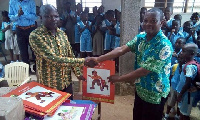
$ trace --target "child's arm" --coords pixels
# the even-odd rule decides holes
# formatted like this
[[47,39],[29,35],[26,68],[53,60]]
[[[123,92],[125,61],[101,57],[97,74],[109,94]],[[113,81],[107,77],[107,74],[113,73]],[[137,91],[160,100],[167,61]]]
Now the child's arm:
[[190,88],[192,79],[193,78],[187,77],[186,76],[186,80],[185,84],[182,89],[179,95],[178,96],[177,101],[180,102],[184,93]]
[[89,24],[89,22],[87,22],[87,27],[90,32],[91,34],[92,32],[92,26],[93,25]]
[[194,30],[190,30],[189,36],[186,38],[186,41],[192,36],[194,42],[196,43],[196,39],[195,34],[196,32]]
[[86,28],[86,26],[83,28],[80,27],[80,25],[78,25],[79,32],[82,33]]
[[177,101],[180,102],[184,93],[188,90],[190,89],[191,85],[191,83],[193,79],[197,73],[197,66],[195,65],[188,65],[184,68],[185,70],[185,75],[186,79],[185,84],[182,89],[179,95],[178,96]]
[[3,28],[2,32],[5,32],[10,29],[10,25],[8,25],[4,30]]
[[76,18],[74,13],[73,15],[69,15],[69,18],[72,20],[73,24],[76,24]]
[[168,37],[168,38],[170,41],[173,33],[174,33],[175,29],[172,29]]
[[102,23],[101,30],[105,32],[106,32],[107,28],[107,26],[104,20]]
[[94,29],[93,33],[94,35],[97,31],[99,26],[98,25],[94,25]]

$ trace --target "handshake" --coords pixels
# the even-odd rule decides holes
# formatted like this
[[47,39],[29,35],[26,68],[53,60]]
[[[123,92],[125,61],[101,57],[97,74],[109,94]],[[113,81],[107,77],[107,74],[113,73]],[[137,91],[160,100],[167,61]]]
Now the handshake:
[[84,65],[88,67],[92,67],[92,68],[96,66],[96,64],[97,66],[99,62],[97,61],[97,57],[87,57],[85,60]]

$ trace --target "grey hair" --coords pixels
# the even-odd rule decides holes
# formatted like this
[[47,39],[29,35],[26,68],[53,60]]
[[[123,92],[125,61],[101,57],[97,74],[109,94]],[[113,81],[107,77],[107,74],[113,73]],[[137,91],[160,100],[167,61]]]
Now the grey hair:
[[40,8],[40,16],[43,16],[49,13],[49,10],[50,12],[53,8],[56,12],[57,10],[53,5],[47,4],[46,5],[42,5]]

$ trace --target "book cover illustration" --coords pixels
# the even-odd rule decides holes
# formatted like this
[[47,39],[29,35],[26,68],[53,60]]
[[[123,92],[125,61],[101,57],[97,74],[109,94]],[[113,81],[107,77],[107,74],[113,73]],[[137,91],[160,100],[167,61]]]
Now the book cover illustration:
[[65,104],[61,105],[52,117],[47,116],[43,119],[46,120],[91,120],[94,110],[95,105],[89,104],[79,104],[63,103]]
[[110,70],[105,69],[89,68],[87,70],[87,93],[99,94],[106,95],[110,95],[110,83],[109,83],[107,78],[110,76]]
[[70,94],[65,92],[62,92],[58,90],[50,88],[46,86],[40,84],[36,82],[29,82],[31,83],[27,83],[6,94],[2,96],[5,97],[15,97],[17,96],[23,99],[23,103],[26,111],[26,108],[30,110],[36,111],[36,113],[40,113],[49,115],[53,115],[53,114],[58,107],[70,97]]
[[113,61],[105,61],[100,63],[96,66],[94,68],[84,67],[83,74],[86,79],[86,81],[83,81],[83,99],[90,100],[97,102],[103,102],[114,103],[114,94],[115,88],[113,83],[112,85],[109,81],[108,83],[108,77],[115,74],[115,62]]
[[26,100],[37,105],[42,106],[40,107],[45,107],[54,100],[60,97],[61,95],[61,94],[54,92],[51,91],[39,86],[36,86],[18,96],[19,97],[23,99],[24,100]]

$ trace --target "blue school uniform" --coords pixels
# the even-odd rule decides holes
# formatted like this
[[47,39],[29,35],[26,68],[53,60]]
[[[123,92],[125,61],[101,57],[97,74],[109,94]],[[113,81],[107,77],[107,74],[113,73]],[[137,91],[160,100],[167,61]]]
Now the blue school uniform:
[[81,20],[80,21],[80,16],[77,15],[77,19],[75,20],[77,20],[77,24],[75,24],[75,43],[80,43],[80,33],[78,27],[78,25],[77,25]]
[[183,32],[183,27],[181,27],[180,26],[179,31]]
[[[172,55],[171,62],[172,65],[177,63],[177,57],[173,57]],[[179,55],[181,53],[182,49],[176,54]]]
[[[197,90],[196,92],[190,92],[190,104],[188,104],[188,91],[187,91],[183,94],[181,102],[179,102],[178,106],[180,110],[180,111],[183,115],[190,116],[191,111],[193,102],[197,94]],[[184,69],[185,63],[182,67],[182,71],[180,77],[180,82],[178,84],[176,89],[178,93],[180,93],[182,89],[185,84],[186,80],[186,77],[188,77],[192,78],[193,81],[195,77],[196,77],[197,73],[197,66],[195,65],[187,65],[186,69],[185,67],[186,73],[186,75],[184,75]],[[191,85],[192,87],[192,84]]]
[[[113,48],[116,48],[120,46],[120,37],[116,36],[115,37],[115,47]],[[120,34],[120,22],[118,20],[117,23],[115,26],[116,30],[116,34]]]
[[[80,51],[83,52],[92,52],[92,43],[91,34],[89,30],[90,29],[86,29],[81,33],[80,40]],[[82,21],[78,23],[78,24],[82,30],[85,26],[84,24]],[[91,26],[91,22],[90,21],[86,21],[89,22],[89,26]]]
[[197,28],[194,30],[199,31],[200,31],[200,22],[196,22],[198,23],[194,23],[196,24],[192,26]]
[[[109,30],[106,30],[104,42],[104,50],[111,50],[111,47],[113,49],[115,45],[115,36],[114,35],[110,35],[109,32]],[[103,28],[105,23],[105,28],[106,26],[110,26],[113,24],[110,22],[106,19],[103,21]]]
[[180,65],[178,63],[178,65],[173,76],[171,80],[171,86],[173,90],[176,90],[176,88],[180,80],[180,72],[179,74]]
[[[193,37],[191,35],[190,37],[187,41],[186,39],[186,43],[194,43]],[[189,36],[189,35],[190,34],[184,31],[183,34],[185,39],[186,38]],[[197,38],[197,33],[195,31],[195,38]]]
[[170,29],[172,26],[172,21],[176,19],[171,18],[167,21],[167,25]]
[[[180,31],[176,34],[174,33],[172,33],[170,40],[170,41],[172,44],[173,50],[175,48],[175,44],[177,39],[181,37],[184,37],[183,33]],[[170,32],[168,32],[168,39],[170,35]]]

